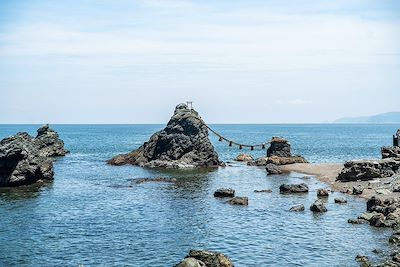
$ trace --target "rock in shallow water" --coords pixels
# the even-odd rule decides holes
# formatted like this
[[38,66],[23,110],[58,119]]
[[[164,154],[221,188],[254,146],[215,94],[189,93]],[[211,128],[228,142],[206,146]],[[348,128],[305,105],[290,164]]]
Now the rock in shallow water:
[[27,133],[17,133],[16,135],[3,139],[0,143],[0,186],[10,186],[29,185],[41,180],[44,181],[52,180],[54,175],[53,168],[53,159],[48,156],[60,156],[68,152],[63,148],[64,144],[59,138],[57,133],[49,128],[47,124],[39,129],[37,138],[33,138]]
[[234,267],[233,263],[231,261],[228,257],[221,253],[211,251],[201,250],[191,250],[184,260],[180,263],[179,264],[174,266],[175,267]]
[[208,129],[197,112],[189,108],[184,104],[179,104],[176,108],[174,114],[164,129],[155,133],[151,136],[149,141],[145,143],[137,149],[127,154],[120,154],[109,160],[108,163],[114,165],[120,165],[129,164],[143,166],[153,168],[185,168],[208,167],[216,167],[222,165],[215,150],[208,137]]
[[219,188],[221,189],[217,189],[214,193],[214,197],[224,198],[229,197],[234,197],[235,193],[235,190],[230,188]]
[[282,184],[280,187],[280,193],[307,193],[309,190],[308,186],[306,184],[302,183],[300,184]]
[[317,196],[320,197],[328,197],[329,195],[329,193],[327,189],[318,189],[317,192]]
[[337,197],[339,198],[335,198],[334,201],[335,203],[340,204],[346,204],[347,202],[347,200],[346,199],[342,197]]
[[233,197],[232,199],[227,202],[231,204],[232,205],[242,205],[247,206],[248,204],[248,197]]
[[310,206],[310,210],[314,212],[327,212],[327,209],[324,204],[321,200],[317,200]]
[[304,211],[305,209],[304,205],[302,204],[298,204],[300,205],[296,205],[290,208],[289,211],[296,212]]

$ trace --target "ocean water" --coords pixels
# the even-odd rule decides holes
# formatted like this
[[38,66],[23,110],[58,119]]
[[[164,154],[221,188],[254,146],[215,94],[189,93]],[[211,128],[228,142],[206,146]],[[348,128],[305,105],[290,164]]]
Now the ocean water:
[[[358,266],[354,259],[357,254],[367,255],[374,261],[379,261],[382,255],[373,254],[372,249],[379,248],[387,254],[390,250],[387,240],[390,231],[371,227],[367,225],[351,225],[346,222],[365,210],[365,202],[347,195],[350,204],[338,205],[333,203],[333,198],[341,193],[334,193],[327,201],[328,212],[324,214],[313,214],[308,208],[316,198],[316,189],[327,187],[313,178],[295,173],[284,176],[267,176],[264,169],[235,163],[228,167],[211,170],[160,171],[131,166],[110,166],[105,164],[106,160],[119,153],[130,151],[143,143],[155,131],[161,129],[164,125],[53,125],[71,153],[55,162],[55,180],[48,186],[0,190],[0,266],[139,266],[168,267],[177,263],[192,249],[203,249],[216,250],[230,256],[236,267],[259,266]],[[229,138],[245,143],[261,143],[275,135],[289,138],[295,153],[301,154],[312,162],[343,162],[350,159],[379,158],[381,145],[391,145],[391,136],[399,126],[395,125],[213,125],[212,127]],[[213,197],[213,192],[219,187],[233,187],[238,196],[249,196],[249,207],[233,206]],[[283,183],[294,183],[305,182],[311,187],[308,195],[279,195],[279,186]],[[231,147],[210,136],[222,160],[231,161],[242,151]],[[38,125],[0,125],[0,139],[20,131],[26,131],[34,135]],[[134,184],[135,179],[160,176],[177,178],[177,184],[163,183]],[[287,210],[295,204],[305,204],[305,212],[293,213]],[[272,189],[273,193],[253,193],[254,189]],[[264,155],[265,151],[245,151],[256,157]]]

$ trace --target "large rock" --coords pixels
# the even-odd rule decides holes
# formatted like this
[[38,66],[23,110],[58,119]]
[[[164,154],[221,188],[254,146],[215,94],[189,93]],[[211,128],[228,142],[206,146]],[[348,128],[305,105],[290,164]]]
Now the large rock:
[[390,158],[379,160],[369,160],[349,161],[345,163],[344,167],[337,177],[337,180],[345,181],[370,180],[376,178],[382,178],[389,177],[399,172],[400,162]]
[[280,187],[280,193],[307,193],[309,190],[308,186],[306,184],[302,183],[300,184],[282,184]]
[[323,202],[321,200],[317,200],[310,206],[310,210],[314,212],[327,212],[327,209]]
[[381,149],[382,159],[389,158],[395,158],[400,159],[400,147],[382,147]]
[[211,251],[201,250],[191,250],[184,260],[180,263],[174,266],[177,267],[234,267],[233,263],[231,261],[228,257],[221,253]]
[[217,189],[214,193],[214,197],[224,198],[229,197],[234,197],[235,195],[235,190],[230,188],[221,188]]
[[267,157],[275,156],[280,157],[290,157],[292,156],[291,152],[291,148],[290,143],[286,139],[279,137],[273,137],[270,142],[270,146],[267,150]]
[[272,164],[267,164],[266,166],[266,170],[268,174],[268,175],[281,174],[283,173],[283,170],[278,165]]
[[184,104],[179,104],[176,108],[174,113],[167,125],[163,130],[157,132],[151,136],[149,141],[145,143],[137,149],[129,153],[118,155],[108,161],[109,164],[118,165],[130,164],[148,167],[175,168],[215,167],[222,164],[208,137],[208,129],[197,112],[189,108]]
[[64,147],[64,142],[59,137],[58,133],[52,129],[51,128],[50,129],[48,123],[37,130],[37,135],[34,141],[39,149],[41,154],[42,155],[46,157],[63,156],[65,156],[68,152]]
[[0,143],[0,187],[7,186],[15,186],[32,184],[40,180],[45,181],[53,180],[53,159],[48,157],[67,153],[63,146],[63,142],[59,139],[58,134],[46,125],[38,130],[38,137],[36,138],[31,137],[28,133],[23,132],[4,139]]

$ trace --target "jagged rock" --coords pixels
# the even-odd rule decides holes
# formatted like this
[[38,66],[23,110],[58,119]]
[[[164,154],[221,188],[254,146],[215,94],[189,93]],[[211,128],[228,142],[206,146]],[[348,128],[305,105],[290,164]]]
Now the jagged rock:
[[290,208],[289,211],[296,212],[304,211],[305,209],[304,205],[302,204],[298,204],[300,205],[296,205]]
[[253,161],[253,157],[251,155],[247,154],[239,154],[236,158],[235,160],[238,161],[242,162],[246,162]]
[[353,224],[365,224],[369,222],[363,219],[348,219],[348,223]]
[[217,189],[214,193],[214,197],[218,197],[222,198],[229,197],[234,197],[235,193],[235,190],[230,188],[219,188],[221,189]]
[[64,143],[59,137],[58,133],[52,129],[51,128],[50,129],[48,123],[37,130],[37,135],[34,141],[35,143],[38,147],[40,151],[41,155],[45,156],[46,157],[61,156],[65,156],[68,152],[64,147]]
[[290,157],[292,156],[291,152],[291,148],[290,143],[286,139],[279,137],[272,137],[271,141],[270,146],[267,150],[267,157],[275,156],[280,157]]
[[360,186],[353,186],[352,193],[354,195],[361,195],[363,192],[363,188]]
[[53,170],[53,164],[51,159],[44,156],[40,152],[39,148],[35,143],[33,138],[28,133],[19,133],[15,135],[4,139],[0,143],[0,186],[15,186],[32,184],[40,180],[52,180],[54,175]]
[[[190,250],[189,254],[187,255],[185,260],[182,262],[177,265],[174,266],[176,267],[234,267],[233,263],[231,261],[228,257],[221,253],[211,251],[201,250]],[[190,258],[197,260],[197,262],[193,260],[186,261],[186,263],[184,261]],[[189,264],[187,263],[193,264],[191,265],[180,265],[184,263]]]
[[308,186],[306,184],[302,183],[300,184],[282,184],[280,187],[280,193],[307,193],[309,190]]
[[374,161],[370,160],[356,161],[349,161],[345,163],[344,167],[339,175],[338,174],[337,180],[342,181],[370,180],[376,178],[380,178],[389,177],[393,175],[399,171],[400,166],[400,162],[390,158],[379,160]]
[[176,108],[174,113],[167,125],[163,130],[157,132],[151,136],[149,141],[145,143],[137,149],[127,154],[120,154],[109,160],[108,163],[114,165],[120,165],[129,164],[143,166],[152,168],[156,167],[165,168],[185,168],[208,167],[216,167],[222,164],[208,137],[208,129],[197,112],[189,108],[184,104],[179,104]]
[[381,149],[382,159],[389,158],[395,158],[400,159],[400,147],[382,147]]
[[317,196],[320,197],[328,197],[329,195],[329,193],[327,189],[318,189],[317,192]]
[[269,175],[282,174],[283,172],[281,168],[277,165],[273,164],[267,164],[266,166],[266,170],[268,174]]
[[234,197],[228,201],[230,204],[235,205],[242,205],[247,206],[248,204],[248,197]]
[[314,212],[327,212],[327,209],[324,204],[321,200],[317,200],[310,206],[310,210]]
[[335,198],[334,201],[335,203],[340,204],[346,204],[347,202],[347,200],[346,199],[342,197],[337,197],[339,198]]

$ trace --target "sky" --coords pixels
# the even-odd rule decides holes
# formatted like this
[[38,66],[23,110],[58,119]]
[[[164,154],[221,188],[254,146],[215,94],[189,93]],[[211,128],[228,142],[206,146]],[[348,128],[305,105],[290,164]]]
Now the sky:
[[370,0],[200,0],[196,1],[172,0],[0,0],[0,123],[166,123],[178,103],[191,101],[207,123],[312,123],[329,122],[344,116],[363,116],[392,111],[400,111],[400,0]]

